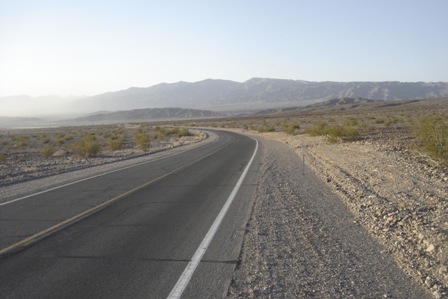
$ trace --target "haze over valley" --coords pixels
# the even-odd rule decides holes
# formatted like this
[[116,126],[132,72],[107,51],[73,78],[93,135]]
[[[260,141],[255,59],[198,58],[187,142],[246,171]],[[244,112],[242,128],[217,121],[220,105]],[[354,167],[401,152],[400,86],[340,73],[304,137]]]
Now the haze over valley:
[[[43,121],[61,121],[66,120],[104,122],[109,119],[126,121],[133,120],[150,120],[213,117],[227,115],[256,113],[262,110],[289,107],[299,107],[332,99],[361,97],[359,98],[390,101],[438,98],[448,97],[448,82],[316,82],[296,80],[253,78],[242,83],[228,80],[216,80],[210,79],[194,82],[163,83],[144,88],[134,87],[120,91],[110,92],[88,97],[69,97],[65,98],[56,96],[40,97],[19,96],[5,97],[0,98],[0,125],[8,126],[26,125]],[[183,108],[177,110],[157,109],[153,108]],[[154,109],[150,112],[142,113],[142,109]]]

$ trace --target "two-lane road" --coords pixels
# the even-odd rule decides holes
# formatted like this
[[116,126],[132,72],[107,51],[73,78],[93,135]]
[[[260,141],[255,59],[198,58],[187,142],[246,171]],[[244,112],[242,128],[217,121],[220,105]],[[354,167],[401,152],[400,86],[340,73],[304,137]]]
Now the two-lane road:
[[184,298],[202,298],[221,297],[225,294],[238,258],[245,226],[252,201],[259,165],[256,141],[233,133],[215,132],[220,136],[218,141],[175,156],[115,172],[0,206],[0,250],[4,250],[0,258],[0,298],[166,298],[171,292],[228,200],[246,169],[247,173],[227,212],[209,246],[183,292]]

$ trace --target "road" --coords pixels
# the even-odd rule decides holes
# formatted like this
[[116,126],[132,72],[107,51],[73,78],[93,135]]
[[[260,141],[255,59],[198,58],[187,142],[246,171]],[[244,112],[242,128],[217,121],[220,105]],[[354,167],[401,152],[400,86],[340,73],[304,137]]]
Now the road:
[[254,159],[242,184],[209,246],[183,292],[183,298],[200,298],[223,297],[227,291],[238,257],[245,228],[253,199],[259,164],[258,155],[254,155],[257,141],[233,133],[217,132],[220,140],[178,155],[109,174],[0,206],[0,298],[166,298],[171,292],[231,194],[249,163]]

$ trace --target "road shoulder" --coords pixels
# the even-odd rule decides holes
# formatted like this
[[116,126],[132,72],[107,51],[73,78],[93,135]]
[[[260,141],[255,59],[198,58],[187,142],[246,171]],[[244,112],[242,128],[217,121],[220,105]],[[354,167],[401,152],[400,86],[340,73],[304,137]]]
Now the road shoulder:
[[285,298],[292,297],[341,298],[382,297],[405,298],[430,298],[426,291],[403,272],[385,247],[369,235],[368,231],[359,223],[358,219],[326,184],[307,168],[304,176],[297,155],[284,144],[259,137],[263,150],[262,155],[263,163],[251,217],[248,223],[238,266],[235,272],[228,294],[228,298],[261,297]]

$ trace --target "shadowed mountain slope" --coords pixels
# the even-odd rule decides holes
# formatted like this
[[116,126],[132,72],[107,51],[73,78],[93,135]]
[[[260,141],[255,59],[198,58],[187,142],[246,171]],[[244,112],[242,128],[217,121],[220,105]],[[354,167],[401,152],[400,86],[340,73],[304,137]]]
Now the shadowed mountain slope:
[[448,82],[442,82],[427,83],[421,82],[315,82],[292,80],[253,78],[245,82],[241,83],[225,80],[207,80],[191,83],[184,82],[172,83],[164,83],[145,88],[135,88],[102,94],[80,100],[87,107],[92,111],[103,110],[123,110],[162,107],[174,107],[204,109],[218,111],[267,109],[272,107],[301,106],[312,103],[338,98],[364,98],[391,101],[448,97]]
[[154,108],[152,109],[142,109],[114,112],[101,112],[74,119],[71,121],[78,122],[87,122],[91,123],[102,122],[118,122],[141,121],[163,120],[176,119],[183,119],[206,118],[224,116],[221,114],[216,112],[192,109],[172,108]]

